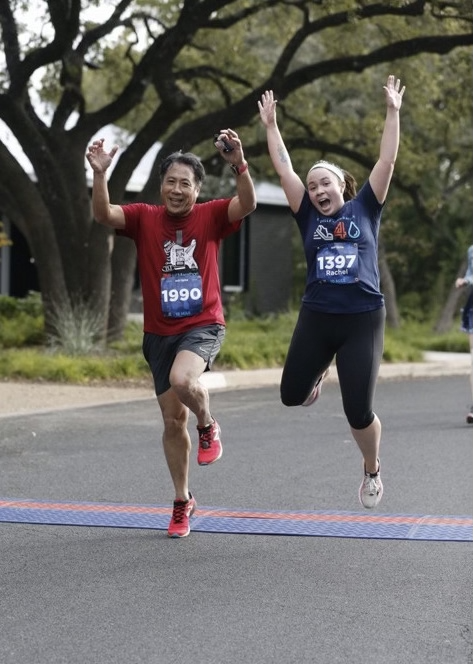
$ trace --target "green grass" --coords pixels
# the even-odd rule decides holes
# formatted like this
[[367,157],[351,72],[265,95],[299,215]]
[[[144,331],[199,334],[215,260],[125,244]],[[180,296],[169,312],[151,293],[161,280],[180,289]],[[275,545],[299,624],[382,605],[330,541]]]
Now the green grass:
[[33,380],[82,384],[93,384],[98,382],[123,381],[139,381],[149,376],[148,368],[141,354],[134,353],[112,354],[92,354],[81,356],[72,356],[59,352],[51,353],[46,349],[34,348],[8,349],[0,354],[0,379]]
[[[60,382],[80,384],[98,384],[116,381],[127,382],[149,381],[149,371],[141,352],[142,330],[140,323],[128,323],[123,341],[114,343],[105,351],[92,351],[82,354],[67,354],[60,347],[52,348],[38,345],[40,322],[34,318],[34,324],[27,325],[23,313],[16,318],[17,326],[15,348],[13,331],[15,326],[10,319],[8,326],[0,327],[0,379]],[[268,368],[282,366],[297,317],[297,312],[255,319],[231,318],[228,322],[225,342],[214,366],[215,370]],[[396,330],[386,329],[384,362],[422,362],[423,351],[430,350],[456,352],[469,352],[468,335],[460,332],[458,320],[451,332],[440,336],[432,332],[431,325],[414,322],[406,323]],[[35,331],[25,342],[25,328]],[[6,332],[6,336],[2,338],[2,330]]]
[[406,323],[396,330],[386,329],[384,359],[389,362],[410,361],[417,361],[422,358],[423,351],[453,352],[469,352],[469,336],[460,330],[460,323],[457,319],[449,333],[439,334],[433,332],[431,324],[415,322]]
[[225,340],[216,362],[217,367],[228,369],[245,369],[270,368],[282,366],[296,321],[297,313],[289,313],[257,319],[228,321]]

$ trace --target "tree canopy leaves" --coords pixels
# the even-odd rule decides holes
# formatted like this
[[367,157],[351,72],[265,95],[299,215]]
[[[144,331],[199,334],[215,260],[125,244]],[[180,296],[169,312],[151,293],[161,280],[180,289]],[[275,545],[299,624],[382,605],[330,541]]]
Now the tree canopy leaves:
[[300,174],[320,155],[340,161],[362,182],[375,159],[384,115],[382,87],[388,73],[399,75],[408,87],[402,112],[401,149],[384,229],[387,257],[400,291],[408,293],[420,279],[435,291],[439,271],[447,281],[452,275],[472,228],[471,215],[472,194],[471,69],[473,40],[471,2],[462,0],[394,0],[386,2],[367,0],[219,0],[117,1],[54,0],[29,2],[0,0],[2,40],[0,87],[0,119],[18,141],[32,168],[28,167],[0,142],[0,207],[26,237],[37,264],[43,296],[50,302],[80,296],[111,312],[108,324],[118,326],[117,301],[126,306],[134,258],[117,244],[110,257],[108,231],[92,222],[84,155],[89,140],[108,123],[125,127],[134,137],[122,149],[109,181],[113,202],[123,201],[129,179],[145,153],[158,142],[161,146],[139,199],[153,201],[157,199],[159,159],[176,149],[193,150],[201,156],[208,172],[219,178],[223,168],[212,149],[210,137],[221,127],[235,127],[244,139],[245,152],[257,177],[274,179],[257,113],[257,100],[265,89],[275,89],[279,100],[283,134]]

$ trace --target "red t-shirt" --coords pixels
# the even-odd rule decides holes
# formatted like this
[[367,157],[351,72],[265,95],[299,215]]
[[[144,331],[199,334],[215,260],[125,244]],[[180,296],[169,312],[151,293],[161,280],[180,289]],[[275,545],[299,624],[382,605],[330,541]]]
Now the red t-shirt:
[[218,323],[225,325],[220,288],[218,257],[221,240],[240,228],[242,220],[230,224],[228,220],[229,198],[195,204],[188,217],[178,218],[168,215],[164,205],[150,205],[142,203],[122,205],[126,221],[125,229],[117,231],[118,235],[133,238],[137,249],[138,263],[143,299],[144,321],[144,331],[164,336],[179,334],[193,328]]

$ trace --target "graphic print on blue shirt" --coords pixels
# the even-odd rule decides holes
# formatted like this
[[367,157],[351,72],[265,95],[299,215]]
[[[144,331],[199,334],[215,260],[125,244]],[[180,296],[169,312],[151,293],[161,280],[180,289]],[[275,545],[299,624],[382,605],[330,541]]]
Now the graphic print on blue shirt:
[[179,318],[191,316],[201,312],[203,305],[202,280],[197,264],[193,256],[197,241],[193,239],[189,246],[185,247],[169,240],[165,242],[164,249],[166,256],[166,262],[163,268],[164,275],[161,279],[161,302],[163,315],[167,317]]

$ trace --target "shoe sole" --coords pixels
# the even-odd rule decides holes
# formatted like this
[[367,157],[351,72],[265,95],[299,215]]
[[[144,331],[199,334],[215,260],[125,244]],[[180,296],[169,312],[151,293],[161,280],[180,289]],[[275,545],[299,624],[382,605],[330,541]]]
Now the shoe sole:
[[383,495],[379,496],[380,495],[376,496],[376,502],[372,505],[368,505],[364,503],[363,502],[360,496],[359,500],[361,505],[366,509],[373,509],[378,506],[381,500],[382,496]]
[[211,461],[198,461],[198,465],[201,466],[207,466],[212,464],[219,460],[222,456],[223,452],[223,449],[221,448],[219,456],[217,457]]
[[382,486],[381,485],[380,492],[375,496],[369,496],[370,499],[371,497],[374,501],[372,505],[368,505],[363,502],[362,498],[362,494],[361,487],[360,488],[358,498],[359,496],[359,501],[364,508],[367,509],[372,509],[378,506],[383,496],[384,491],[384,487]]
[[330,368],[328,368],[322,375],[317,386],[316,385],[316,390],[313,397],[300,404],[304,407],[309,407],[315,403],[319,398],[321,394],[322,386],[325,379],[329,376],[330,372]]

